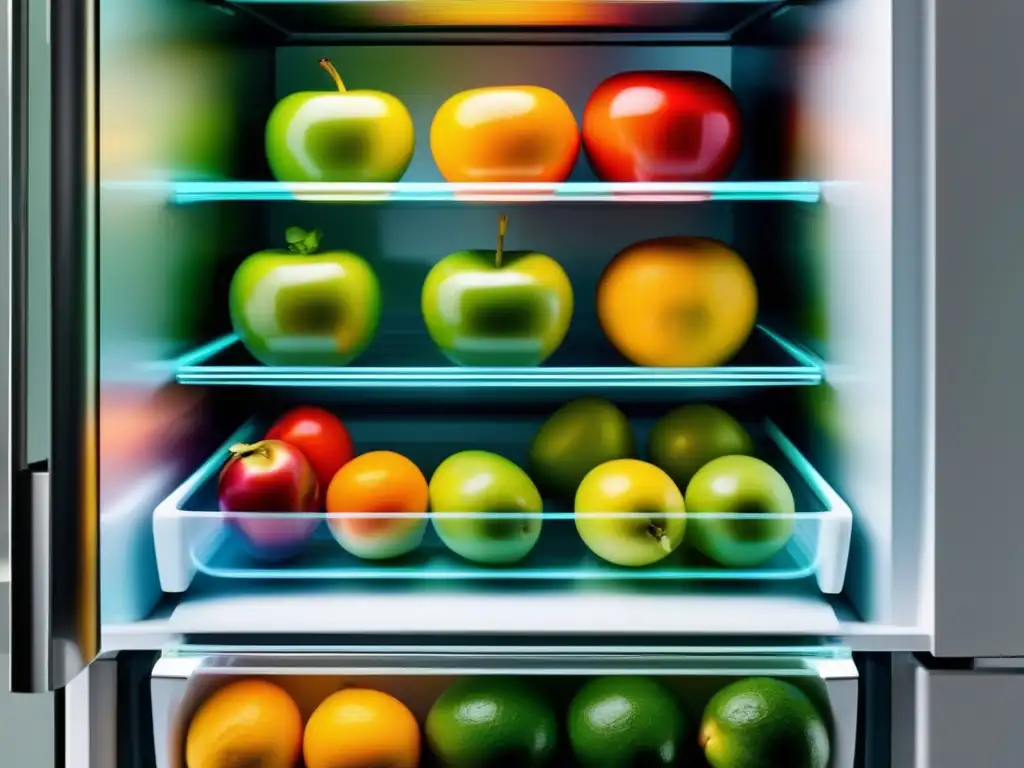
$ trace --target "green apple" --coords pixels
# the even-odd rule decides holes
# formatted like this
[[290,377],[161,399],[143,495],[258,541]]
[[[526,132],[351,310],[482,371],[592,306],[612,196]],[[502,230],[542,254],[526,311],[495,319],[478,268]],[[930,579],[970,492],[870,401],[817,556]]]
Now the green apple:
[[378,91],[366,90],[347,91],[335,68],[326,58],[319,63],[332,76],[338,91],[309,91],[290,94],[277,103],[268,120],[265,133],[265,151],[271,171],[277,180],[284,182],[396,182],[403,176],[411,161],[414,149],[414,126],[408,110],[394,95]]
[[647,443],[647,458],[668,473],[680,488],[685,488],[694,474],[704,465],[713,459],[728,455],[750,455],[754,449],[754,443],[750,435],[737,420],[720,408],[704,404],[690,404],[673,409],[656,422],[649,435]]
[[577,530],[585,543],[596,555],[614,564],[635,567],[649,565],[665,558],[679,546],[686,530],[685,505],[682,493],[666,473],[652,464],[634,459],[618,459],[600,465],[588,473],[576,491],[575,512]]
[[521,560],[532,550],[540,535],[542,524],[540,513],[544,510],[540,493],[526,473],[513,462],[497,454],[476,450],[468,450],[454,454],[443,461],[432,475],[429,485],[429,500],[434,529],[447,547],[457,554],[471,561],[487,564],[509,564]]
[[235,332],[252,355],[263,364],[277,366],[340,366],[349,363],[365,350],[377,332],[381,311],[381,294],[378,279],[369,264],[358,255],[345,251],[315,253],[321,237],[319,229],[310,233],[293,226],[286,231],[288,250],[266,250],[248,256],[233,274],[229,291],[230,316]]
[[[713,460],[697,471],[687,487],[685,498],[690,517],[690,540],[698,550],[721,565],[729,567],[754,567],[767,561],[786,545],[793,533],[794,521],[791,517],[742,519],[743,514],[793,514],[795,510],[793,494],[783,477],[765,461],[749,456],[725,456]],[[740,516],[727,518],[704,517],[708,513],[730,513]]]
[[628,419],[615,405],[604,399],[587,397],[579,399],[564,405],[548,418],[535,435],[529,449],[529,473],[544,495],[559,499],[572,500],[583,478],[596,466],[611,460],[635,457],[635,441]]
[[573,294],[569,279],[559,264],[549,256],[529,251],[505,252],[502,245],[508,218],[499,218],[498,246],[496,251],[470,250],[453,253],[438,262],[429,273],[422,289],[422,309],[428,332],[441,351],[455,364],[468,366],[538,366],[557,349],[568,331],[573,309]]

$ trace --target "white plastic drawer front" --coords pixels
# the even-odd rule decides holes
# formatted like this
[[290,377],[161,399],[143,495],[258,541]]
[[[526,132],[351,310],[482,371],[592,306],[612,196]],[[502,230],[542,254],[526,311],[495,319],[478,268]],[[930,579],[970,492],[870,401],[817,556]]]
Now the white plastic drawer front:
[[718,690],[735,680],[747,677],[772,677],[788,681],[805,692],[830,724],[832,768],[853,768],[857,725],[858,671],[847,653],[806,656],[742,656],[718,652],[672,653],[638,653],[627,651],[552,654],[519,650],[512,652],[455,652],[351,653],[320,655],[296,654],[230,654],[165,656],[155,665],[151,689],[157,768],[184,768],[185,743],[189,724],[199,705],[220,687],[243,678],[272,680],[293,697],[305,720],[325,697],[345,687],[370,688],[388,693],[406,705],[422,725],[435,699],[455,680],[469,676],[503,676],[530,677],[538,692],[551,695],[554,703],[589,679],[602,676],[637,675],[657,678],[676,695],[687,721],[688,737],[697,740],[697,725],[705,705]]

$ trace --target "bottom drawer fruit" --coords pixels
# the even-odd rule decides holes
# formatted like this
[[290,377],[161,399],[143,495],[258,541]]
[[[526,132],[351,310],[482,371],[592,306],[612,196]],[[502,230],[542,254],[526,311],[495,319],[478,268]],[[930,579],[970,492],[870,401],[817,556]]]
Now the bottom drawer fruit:
[[478,768],[701,766],[716,768],[847,768],[853,764],[857,685],[856,666],[842,651],[806,656],[742,656],[711,653],[655,653],[524,654],[434,653],[394,654],[166,656],[154,669],[153,708],[158,764],[163,768],[222,768],[251,765],[266,768],[415,768],[419,766]]

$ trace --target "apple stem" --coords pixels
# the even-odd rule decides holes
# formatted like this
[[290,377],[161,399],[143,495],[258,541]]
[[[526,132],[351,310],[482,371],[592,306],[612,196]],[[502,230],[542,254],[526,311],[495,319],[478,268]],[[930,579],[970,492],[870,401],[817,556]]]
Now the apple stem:
[[244,458],[254,454],[258,454],[266,458],[268,454],[263,442],[253,444],[237,443],[229,447],[229,453],[236,458]]
[[670,539],[664,532],[663,528],[652,521],[648,526],[647,531],[653,538],[657,539],[660,546],[668,553],[672,553],[672,544]]
[[285,237],[290,252],[306,255],[314,253],[318,247],[323,234],[321,230],[317,229],[308,232],[300,227],[290,227],[286,230]]
[[504,239],[507,231],[508,218],[506,214],[499,215],[497,248],[495,254],[495,263],[496,267],[502,267]]
[[321,58],[318,63],[323,69],[327,71],[337,86],[339,92],[344,93],[347,91],[340,75],[330,60],[326,58]]

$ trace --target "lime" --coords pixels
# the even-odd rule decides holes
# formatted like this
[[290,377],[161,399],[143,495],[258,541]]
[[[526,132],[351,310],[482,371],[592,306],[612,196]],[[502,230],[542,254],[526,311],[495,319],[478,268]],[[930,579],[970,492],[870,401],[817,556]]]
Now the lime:
[[810,699],[792,684],[772,678],[747,678],[730,684],[715,695],[705,709],[701,725],[699,740],[709,764],[715,768],[828,768],[830,747],[826,725]]
[[426,721],[426,732],[429,745],[440,764],[449,768],[537,768],[548,764],[555,750],[558,727],[554,711],[546,699],[528,684],[518,679],[494,677],[468,677],[453,683],[433,704]]
[[679,766],[685,735],[685,721],[675,696],[661,684],[649,678],[626,676],[611,676],[596,679],[586,684],[576,695],[570,705],[568,717],[568,728],[571,745],[577,760],[583,768],[633,768],[639,766]]

